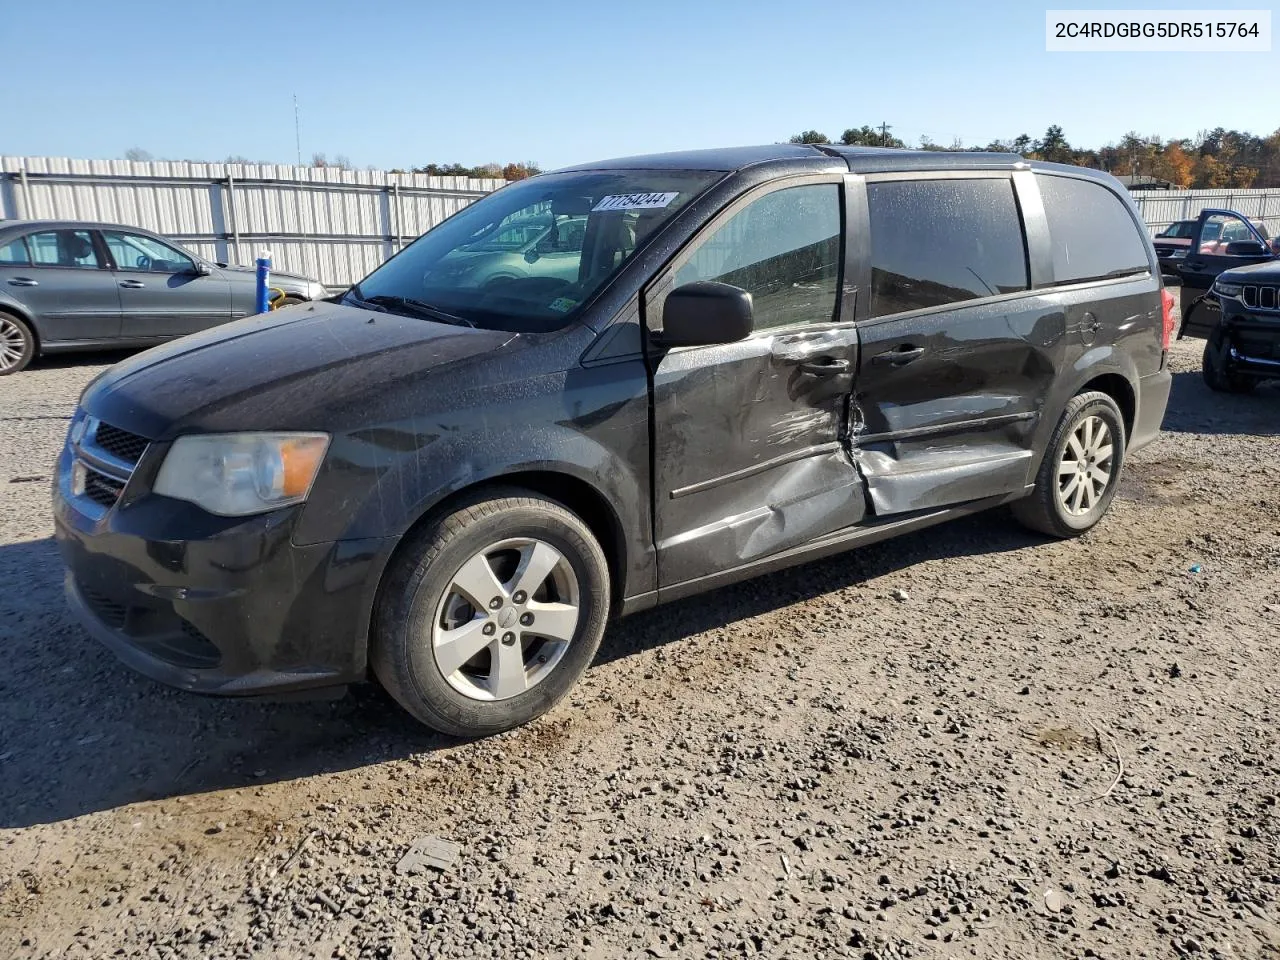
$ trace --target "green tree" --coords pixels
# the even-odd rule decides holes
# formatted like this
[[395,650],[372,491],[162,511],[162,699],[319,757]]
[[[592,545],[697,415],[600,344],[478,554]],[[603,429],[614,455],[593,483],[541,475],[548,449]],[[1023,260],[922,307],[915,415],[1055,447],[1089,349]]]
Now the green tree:
[[881,128],[864,125],[859,128],[850,128],[843,131],[840,140],[840,144],[899,148],[904,148],[906,143],[899,138],[883,133]]
[[790,137],[789,142],[795,144],[831,144],[830,139],[824,134],[818,131],[810,129]]
[[1070,163],[1073,158],[1071,148],[1064,135],[1061,127],[1057,125],[1051,125],[1047,129],[1043,138],[1034,145],[1034,151],[1040,159],[1052,162]]

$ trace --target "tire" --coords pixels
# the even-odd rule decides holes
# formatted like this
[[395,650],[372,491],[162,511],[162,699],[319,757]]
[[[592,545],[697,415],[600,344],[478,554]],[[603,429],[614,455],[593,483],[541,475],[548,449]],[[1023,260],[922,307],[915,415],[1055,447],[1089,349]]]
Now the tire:
[[272,305],[271,309],[278,309],[307,302],[305,299],[295,296],[287,295],[279,299],[279,302]]
[[[1114,496],[1123,468],[1127,439],[1122,415],[1114,400],[1103,392],[1091,391],[1076,395],[1068,404],[1050,440],[1035,481],[1035,490],[1031,495],[1012,504],[1012,510],[1018,521],[1032,530],[1061,538],[1080,536],[1098,523],[1106,513]],[[1073,475],[1064,472],[1068,462],[1084,464],[1083,471]],[[1076,453],[1104,453],[1108,445],[1110,452],[1094,461],[1080,457]],[[1099,441],[1097,431],[1099,422],[1105,427],[1106,436]]]
[[1230,372],[1227,351],[1224,335],[1220,329],[1214,331],[1207,340],[1202,357],[1202,377],[1206,385],[1215,392],[1239,394],[1252,392],[1256,382],[1251,378]]
[[26,322],[13,314],[0,312],[0,376],[14,374],[26,368],[37,354],[36,339],[33,332]]
[[[386,576],[376,604],[370,655],[373,672],[393,698],[419,721],[443,733],[466,738],[492,735],[528,722],[559,703],[586,670],[600,646],[609,611],[610,579],[604,552],[585,524],[562,505],[524,489],[491,490],[430,521],[405,544]],[[524,579],[524,570],[532,562],[537,572]]]

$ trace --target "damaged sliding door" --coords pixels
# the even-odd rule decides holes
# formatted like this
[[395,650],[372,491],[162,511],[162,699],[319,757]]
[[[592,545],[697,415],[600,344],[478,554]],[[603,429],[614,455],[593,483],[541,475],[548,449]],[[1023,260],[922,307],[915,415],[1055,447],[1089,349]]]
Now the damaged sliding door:
[[694,281],[712,280],[737,286],[752,293],[754,332],[744,340],[725,344],[650,350],[653,390],[655,524],[660,587],[668,587],[737,567],[859,522],[866,512],[862,483],[845,447],[848,401],[857,364],[857,333],[842,301],[843,219],[839,177],[808,177],[755,191],[720,213],[653,283],[646,297],[646,321],[651,331],[660,331],[662,305],[667,292]]

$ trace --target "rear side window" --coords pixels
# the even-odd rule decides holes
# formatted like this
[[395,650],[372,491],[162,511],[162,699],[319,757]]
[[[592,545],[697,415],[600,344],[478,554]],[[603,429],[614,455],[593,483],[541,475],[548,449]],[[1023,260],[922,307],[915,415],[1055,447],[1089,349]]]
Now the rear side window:
[[0,265],[29,264],[29,259],[24,239],[20,237],[0,246]]
[[1051,240],[1055,283],[1063,284],[1143,272],[1150,270],[1144,235],[1119,197],[1101,184],[1077,178],[1037,174]]
[[877,317],[1029,289],[1025,243],[1011,181],[1003,179],[949,179],[871,183],[867,188],[870,220],[872,271],[871,316]]

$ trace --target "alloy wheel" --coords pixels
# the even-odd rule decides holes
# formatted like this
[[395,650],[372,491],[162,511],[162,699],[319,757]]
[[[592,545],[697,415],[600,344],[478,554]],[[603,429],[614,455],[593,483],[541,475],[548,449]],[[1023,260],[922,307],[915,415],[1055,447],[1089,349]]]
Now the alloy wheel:
[[456,691],[472,699],[483,701],[503,700],[520,695],[544,680],[564,657],[580,621],[580,590],[577,576],[569,560],[552,545],[539,539],[517,538],[500,541],[475,554],[456,571],[439,601],[432,623],[432,649],[439,672]]
[[6,317],[0,315],[0,370],[7,370],[21,362],[26,350],[26,339],[21,329],[12,321]]
[[1066,513],[1075,516],[1082,516],[1091,512],[1103,497],[1111,481],[1114,450],[1114,442],[1110,428],[1101,417],[1094,415],[1085,418],[1078,423],[1069,436],[1059,464],[1057,494],[1060,504]]

